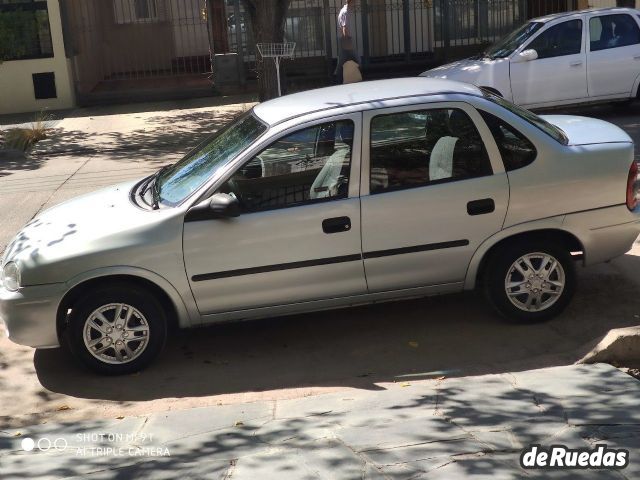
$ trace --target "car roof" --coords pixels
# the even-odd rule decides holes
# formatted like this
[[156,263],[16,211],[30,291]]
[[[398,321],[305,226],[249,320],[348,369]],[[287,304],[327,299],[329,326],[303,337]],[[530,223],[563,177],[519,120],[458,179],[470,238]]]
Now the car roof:
[[594,8],[586,9],[578,11],[562,12],[543,16],[529,20],[532,22],[541,22],[545,23],[561,18],[590,13],[610,12],[613,13],[629,13],[633,14],[639,12],[636,10],[631,8],[621,7],[605,7],[601,8]]
[[383,80],[368,81],[328,87],[287,95],[254,106],[254,112],[258,117],[269,125],[274,125],[304,115],[325,110],[331,110],[354,105],[362,105],[362,110],[379,106],[378,102],[391,99],[406,98],[443,94],[466,94],[481,95],[480,89],[474,85],[445,79],[436,79],[421,77],[411,77]]

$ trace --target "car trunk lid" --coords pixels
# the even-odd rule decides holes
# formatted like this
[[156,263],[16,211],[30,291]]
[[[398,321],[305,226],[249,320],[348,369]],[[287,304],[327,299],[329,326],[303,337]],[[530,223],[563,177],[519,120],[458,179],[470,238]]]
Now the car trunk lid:
[[631,143],[632,140],[627,133],[617,126],[605,121],[593,118],[579,116],[563,115],[544,115],[540,117],[561,129],[567,136],[569,145],[583,145],[603,143]]

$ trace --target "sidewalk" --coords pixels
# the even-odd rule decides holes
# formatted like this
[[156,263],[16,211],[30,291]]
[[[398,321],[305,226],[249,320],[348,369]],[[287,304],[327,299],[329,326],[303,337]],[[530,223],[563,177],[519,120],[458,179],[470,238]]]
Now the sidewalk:
[[[3,479],[34,478],[142,478],[279,479],[376,479],[553,478],[640,479],[640,411],[637,407],[640,382],[606,364],[585,366],[567,366],[505,374],[401,383],[380,391],[343,392],[300,399],[201,408],[85,423],[39,425],[0,433],[0,470]],[[518,466],[521,449],[534,443],[592,448],[598,443],[630,450],[630,465],[622,471],[525,471]],[[23,439],[30,438],[44,448],[55,441],[61,451],[23,450]]]
[[[145,176],[167,163],[175,161],[198,143],[254,104],[249,96],[221,99],[203,99],[78,109],[61,114],[63,118],[52,121],[48,138],[38,143],[27,156],[17,152],[0,152],[0,253],[12,236],[38,212],[72,197],[113,184]],[[5,124],[0,129],[18,126]],[[17,119],[6,117],[5,122]]]

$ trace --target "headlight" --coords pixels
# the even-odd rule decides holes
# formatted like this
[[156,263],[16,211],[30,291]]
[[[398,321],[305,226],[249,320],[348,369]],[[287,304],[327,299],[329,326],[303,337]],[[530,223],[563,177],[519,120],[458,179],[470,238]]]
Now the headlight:
[[6,289],[13,292],[17,291],[20,287],[21,278],[20,277],[20,271],[18,265],[14,262],[8,262],[4,267],[2,273],[2,283]]

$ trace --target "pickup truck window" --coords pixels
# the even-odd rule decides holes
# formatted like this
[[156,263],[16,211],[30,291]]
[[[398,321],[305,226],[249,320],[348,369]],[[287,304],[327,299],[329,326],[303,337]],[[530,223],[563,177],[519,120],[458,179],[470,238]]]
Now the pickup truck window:
[[640,29],[635,21],[630,15],[624,14],[615,14],[596,17],[591,18],[589,23],[590,35],[590,52],[632,45],[640,43]]
[[551,27],[544,31],[525,48],[536,50],[539,59],[550,58],[571,55],[580,54],[582,47],[582,20],[577,19],[560,23]]

